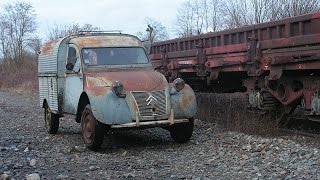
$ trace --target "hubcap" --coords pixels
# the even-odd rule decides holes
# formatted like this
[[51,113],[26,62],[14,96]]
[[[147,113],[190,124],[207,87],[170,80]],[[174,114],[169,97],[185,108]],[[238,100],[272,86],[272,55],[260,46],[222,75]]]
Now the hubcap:
[[94,119],[92,115],[93,114],[87,113],[84,119],[83,131],[83,135],[85,142],[89,144],[91,143],[93,138],[94,138]]

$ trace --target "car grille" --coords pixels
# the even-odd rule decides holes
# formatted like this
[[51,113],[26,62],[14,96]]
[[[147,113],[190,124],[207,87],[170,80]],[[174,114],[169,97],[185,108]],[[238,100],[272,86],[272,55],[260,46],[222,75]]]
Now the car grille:
[[131,92],[137,104],[140,117],[152,117],[163,116],[167,114],[167,108],[166,95],[165,90],[160,90],[162,91],[142,92]]

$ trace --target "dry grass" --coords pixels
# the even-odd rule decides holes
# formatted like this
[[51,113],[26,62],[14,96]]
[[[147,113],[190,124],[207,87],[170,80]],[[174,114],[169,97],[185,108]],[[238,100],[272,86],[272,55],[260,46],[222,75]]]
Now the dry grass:
[[22,62],[10,61],[12,62],[3,62],[0,66],[0,89],[2,90],[9,91],[13,91],[18,93],[27,94],[34,93],[36,92],[38,87],[37,70],[37,61],[35,60],[26,60]]
[[198,93],[197,96],[198,105],[198,109],[197,118],[210,122],[216,123],[218,127],[228,130],[242,132],[252,134],[268,134],[273,133],[276,131],[274,119],[266,116],[249,113],[246,108],[247,106],[247,99],[246,95],[242,93],[224,94],[202,93]]

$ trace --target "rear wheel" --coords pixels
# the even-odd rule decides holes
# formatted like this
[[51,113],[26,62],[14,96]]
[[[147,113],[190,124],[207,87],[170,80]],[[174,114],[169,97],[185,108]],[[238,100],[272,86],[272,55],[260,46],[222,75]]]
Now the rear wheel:
[[192,117],[190,120],[189,118],[189,122],[185,123],[173,124],[172,127],[171,126],[169,130],[172,138],[175,142],[181,143],[185,143],[189,141],[191,137],[193,132],[194,120]]
[[81,130],[83,139],[88,148],[95,151],[100,148],[103,142],[105,130],[103,124],[102,124],[96,120],[92,113],[90,104],[88,104],[85,108],[82,113],[81,120]]
[[59,124],[59,115],[52,113],[49,107],[47,105],[44,109],[44,114],[45,126],[47,130],[48,133],[51,134],[56,134],[58,132]]

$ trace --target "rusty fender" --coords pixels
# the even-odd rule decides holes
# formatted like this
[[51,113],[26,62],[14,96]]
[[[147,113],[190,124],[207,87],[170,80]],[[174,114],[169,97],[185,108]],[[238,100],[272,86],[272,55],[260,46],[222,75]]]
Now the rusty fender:
[[186,84],[184,88],[179,92],[178,92],[173,88],[173,84],[171,82],[170,85],[171,93],[170,91],[171,96],[170,98],[171,102],[171,106],[173,110],[174,118],[176,119],[180,119],[191,118],[195,116],[197,111],[197,104],[195,94],[193,90],[190,86]]
[[128,98],[120,98],[115,95],[110,88],[106,87],[99,89],[105,92],[97,97],[92,91],[88,90],[87,91],[87,95],[88,95],[92,111],[95,118],[100,122],[111,125],[114,124],[118,124],[131,123],[132,121],[132,115],[129,107],[126,100]]

